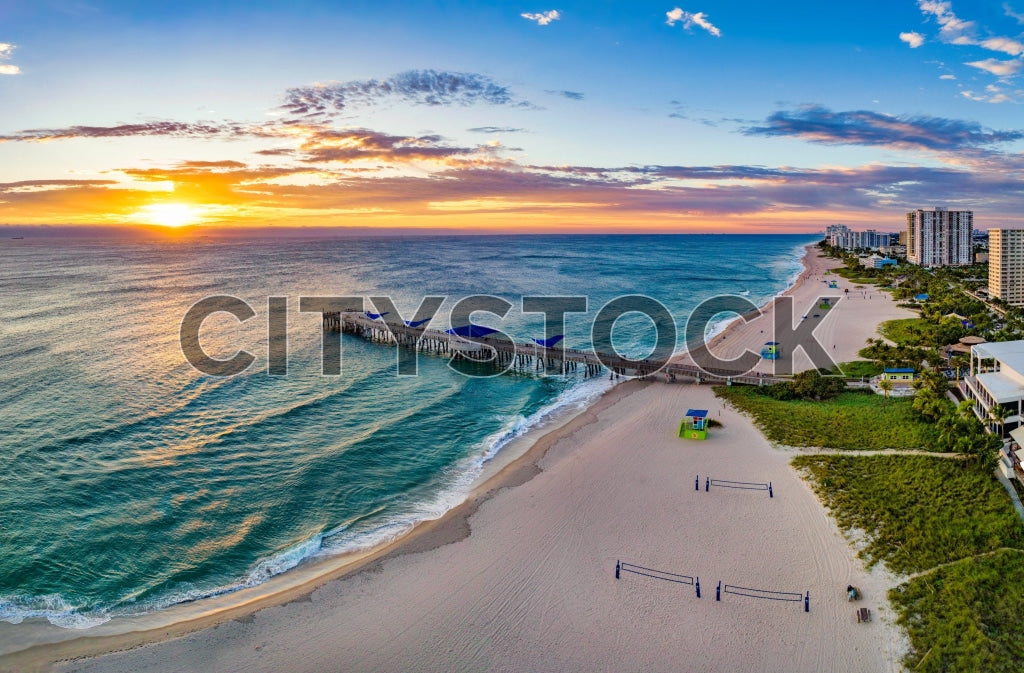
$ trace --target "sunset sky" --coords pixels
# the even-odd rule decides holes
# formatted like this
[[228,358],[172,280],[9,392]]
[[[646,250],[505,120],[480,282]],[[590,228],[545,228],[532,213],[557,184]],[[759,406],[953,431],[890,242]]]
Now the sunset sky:
[[851,3],[734,1],[671,2],[257,2],[104,2],[69,0],[0,0],[0,224],[364,227],[531,231],[819,231],[832,222],[896,231],[907,209],[937,206],[974,209],[978,228],[1024,225],[1024,0],[981,2],[914,0]]

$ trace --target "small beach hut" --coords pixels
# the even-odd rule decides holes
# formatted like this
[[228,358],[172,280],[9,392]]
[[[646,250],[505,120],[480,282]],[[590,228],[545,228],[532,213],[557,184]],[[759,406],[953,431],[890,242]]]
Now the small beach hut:
[[769,360],[776,360],[780,358],[781,354],[781,344],[778,342],[772,341],[765,343],[761,350],[761,358]]
[[885,368],[881,378],[894,382],[904,383],[908,384],[914,382],[915,372],[914,368]]
[[681,422],[679,428],[679,437],[683,438],[703,440],[707,438],[707,422],[708,410],[692,409],[688,409],[684,418]]

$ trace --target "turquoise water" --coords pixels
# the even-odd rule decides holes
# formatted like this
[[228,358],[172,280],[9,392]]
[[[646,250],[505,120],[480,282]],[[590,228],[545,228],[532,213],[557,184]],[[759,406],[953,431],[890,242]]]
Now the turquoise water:
[[[484,463],[507,442],[566,406],[585,404],[609,385],[606,378],[510,375],[475,379],[453,371],[441,357],[420,356],[418,377],[397,377],[394,349],[344,336],[342,377],[320,377],[320,316],[298,312],[298,296],[388,294],[408,318],[424,294],[447,294],[451,303],[468,294],[497,294],[518,305],[523,294],[588,295],[589,314],[568,317],[566,346],[587,347],[590,321],[603,303],[621,294],[648,294],[669,307],[681,330],[687,314],[700,300],[720,293],[745,293],[760,303],[785,287],[798,272],[801,249],[813,236],[505,236],[386,239],[136,242],[0,240],[0,620],[43,618],[68,628],[87,628],[120,614],[142,612],[254,585],[311,557],[374,545],[403,533],[417,520],[437,517],[461,500]],[[179,322],[191,303],[211,294],[232,294],[249,301],[259,316],[241,325],[222,315],[210,319],[202,341],[210,353],[225,358],[241,347],[258,355],[256,363],[240,376],[213,379],[187,365],[177,342]],[[289,296],[289,375],[270,377],[266,371],[266,296]],[[543,335],[543,318],[514,310],[505,321],[479,320],[524,340]],[[617,324],[613,336],[623,352],[640,353],[652,330],[643,319]]]

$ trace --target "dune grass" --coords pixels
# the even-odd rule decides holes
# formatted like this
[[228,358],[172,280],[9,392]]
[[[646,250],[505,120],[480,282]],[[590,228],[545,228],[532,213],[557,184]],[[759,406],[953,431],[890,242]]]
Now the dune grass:
[[912,647],[903,662],[908,670],[935,673],[947,671],[984,671],[988,673],[1015,673],[1024,669],[1024,621],[1021,617],[1024,606],[1024,554],[1016,550],[1000,550],[990,555],[966,559],[910,581],[890,591],[889,598],[899,614],[897,622],[907,630]]
[[839,369],[844,376],[854,378],[867,377],[871,377],[882,373],[883,367],[880,363],[868,360],[855,360],[838,364]]
[[869,391],[847,391],[828,401],[780,401],[764,395],[755,387],[715,387],[716,394],[752,416],[760,429],[771,441],[791,446],[824,447],[840,449],[915,449],[934,450],[938,437],[938,430],[918,417],[912,409],[912,398],[884,398]]
[[862,535],[863,547],[860,554],[870,566],[881,561],[897,573],[922,573],[888,592],[899,623],[907,631],[911,646],[902,664],[909,670],[936,673],[948,671],[981,671],[999,673],[1024,670],[1024,528],[1001,485],[992,476],[961,460],[924,456],[850,456],[823,455],[795,457],[792,465],[805,474],[842,529]]
[[867,536],[860,554],[869,567],[881,561],[894,572],[910,574],[1004,547],[1024,548],[1024,525],[1016,514],[1004,489],[989,473],[976,470],[969,461],[939,457],[885,455],[873,456],[811,455],[794,458],[793,465],[808,476],[814,489],[843,530],[864,531]]

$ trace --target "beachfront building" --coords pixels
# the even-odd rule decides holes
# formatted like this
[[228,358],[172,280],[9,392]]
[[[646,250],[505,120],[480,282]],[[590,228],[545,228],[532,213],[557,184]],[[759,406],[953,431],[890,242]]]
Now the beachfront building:
[[921,266],[929,267],[970,265],[973,261],[973,211],[953,211],[938,207],[929,211],[920,209],[907,213],[907,258],[909,262]]
[[999,428],[1004,435],[1022,425],[1024,406],[1024,340],[1017,341],[984,343],[971,346],[971,359],[970,374],[961,381],[960,390],[964,398],[973,401],[973,411],[984,424],[991,426],[990,410],[999,404],[1008,412]]
[[895,383],[911,384],[914,380],[915,374],[915,370],[912,368],[885,368],[881,377],[884,380],[888,380]]
[[[869,384],[872,390],[877,394],[885,396],[906,397],[914,395],[915,391],[914,384],[916,371],[912,368],[886,368],[883,373],[870,379]],[[884,380],[890,384],[885,388],[879,384]]]
[[859,261],[861,265],[867,268],[871,268],[880,269],[886,266],[893,266],[897,265],[897,260],[873,254],[871,256],[860,258]]
[[865,231],[854,231],[841,224],[837,224],[826,227],[826,239],[831,246],[847,250],[864,249],[870,249],[875,250],[891,244],[894,235],[886,232],[879,232],[873,229],[869,229]]
[[[880,254],[889,257],[894,257],[905,258],[907,254],[907,247],[903,244],[892,244],[888,245],[882,246],[879,249]],[[902,232],[902,236],[905,238],[905,232]]]
[[1014,306],[1024,306],[1024,230],[1004,229],[991,229],[989,233],[989,265],[988,292],[990,298],[998,298]]

